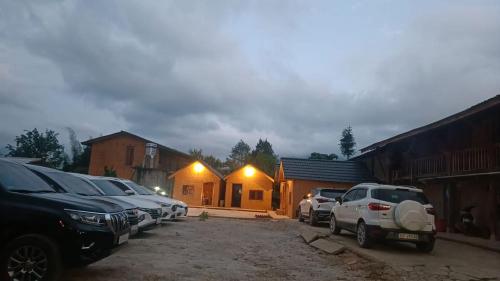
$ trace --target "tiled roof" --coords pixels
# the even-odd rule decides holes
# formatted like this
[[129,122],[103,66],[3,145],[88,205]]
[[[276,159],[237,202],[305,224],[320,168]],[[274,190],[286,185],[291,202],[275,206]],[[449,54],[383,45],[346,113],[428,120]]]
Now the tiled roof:
[[321,160],[315,160],[295,158],[281,158],[281,162],[284,170],[284,176],[286,180],[293,179],[315,180],[320,181],[357,183],[366,182],[374,182],[378,180],[371,176],[367,168],[362,163],[353,161]]

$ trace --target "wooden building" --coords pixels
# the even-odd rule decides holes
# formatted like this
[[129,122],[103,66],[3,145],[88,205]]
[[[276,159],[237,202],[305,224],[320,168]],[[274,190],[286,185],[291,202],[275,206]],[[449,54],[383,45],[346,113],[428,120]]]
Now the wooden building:
[[320,187],[327,188],[348,189],[357,184],[364,182],[372,182],[376,181],[369,173],[362,163],[350,161],[314,160],[309,159],[291,158],[281,158],[280,165],[277,175],[280,188],[280,208],[278,212],[291,218],[296,217],[298,204],[306,194],[310,193],[312,189]]
[[274,181],[270,176],[251,165],[247,165],[226,176],[225,179],[226,183],[223,191],[225,194],[225,207],[230,208],[236,208],[262,210],[272,210],[272,197]]
[[437,211],[437,224],[439,230],[456,231],[456,224],[460,216],[460,210],[468,206],[476,206],[472,211],[477,225],[484,230],[484,236],[493,239],[500,239],[500,95],[490,99],[438,121],[412,130],[376,143],[362,149],[363,154],[354,159],[364,162],[374,175],[385,183],[414,185],[423,188]]
[[174,172],[192,162],[192,158],[186,154],[125,131],[122,131],[89,140],[81,143],[91,147],[91,153],[89,169],[89,175],[103,176],[105,168],[115,170],[118,177],[133,180],[145,186],[152,187],[158,186],[163,189],[168,191],[171,187],[168,177]]
[[206,163],[202,161],[194,161],[194,162],[183,168],[177,171],[169,177],[173,182],[173,189],[172,196],[173,198],[184,202],[191,206],[203,206],[224,207],[225,194],[220,192],[224,187],[223,175]]

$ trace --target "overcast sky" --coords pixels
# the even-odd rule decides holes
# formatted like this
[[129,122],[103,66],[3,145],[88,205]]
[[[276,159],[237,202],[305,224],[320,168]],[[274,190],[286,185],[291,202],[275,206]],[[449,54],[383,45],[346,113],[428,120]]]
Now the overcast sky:
[[66,127],[73,127],[81,140],[122,130],[126,130],[182,151],[200,147],[206,153],[225,158],[234,144],[241,138],[253,147],[259,138],[267,138],[280,156],[305,156],[311,152],[338,153],[338,142],[342,128],[352,125],[359,148],[456,112],[500,93],[500,1],[330,1],[184,1],[98,1],[0,0],[0,147],[4,147],[25,129],[52,129],[61,133],[61,141],[67,143]]

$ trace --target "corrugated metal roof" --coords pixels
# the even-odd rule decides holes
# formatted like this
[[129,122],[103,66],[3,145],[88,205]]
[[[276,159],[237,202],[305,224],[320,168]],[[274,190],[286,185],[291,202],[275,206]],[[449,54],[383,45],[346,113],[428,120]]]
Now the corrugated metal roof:
[[281,162],[283,166],[285,179],[297,179],[312,180],[334,182],[346,182],[350,183],[371,182],[378,181],[373,177],[371,176],[367,168],[362,163],[353,161],[321,160],[315,160],[295,158],[281,158]]

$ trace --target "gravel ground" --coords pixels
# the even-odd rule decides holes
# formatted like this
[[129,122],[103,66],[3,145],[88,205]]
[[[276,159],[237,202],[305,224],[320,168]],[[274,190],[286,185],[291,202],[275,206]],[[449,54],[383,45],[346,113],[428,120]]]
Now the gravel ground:
[[218,218],[210,218],[204,222],[195,218],[188,218],[182,221],[170,223],[130,240],[121,250],[106,259],[85,268],[66,271],[63,281],[125,281],[208,280],[378,280],[425,280],[427,276],[416,267],[413,273],[407,269],[403,272],[399,272],[381,263],[367,260],[349,252],[336,256],[326,254],[307,245],[299,235],[299,228],[295,222],[288,220],[283,221],[263,220],[249,220]]

